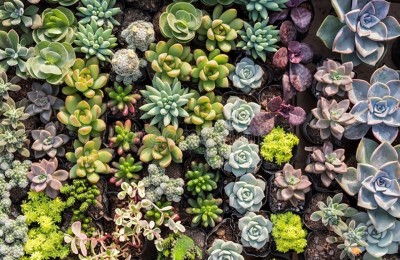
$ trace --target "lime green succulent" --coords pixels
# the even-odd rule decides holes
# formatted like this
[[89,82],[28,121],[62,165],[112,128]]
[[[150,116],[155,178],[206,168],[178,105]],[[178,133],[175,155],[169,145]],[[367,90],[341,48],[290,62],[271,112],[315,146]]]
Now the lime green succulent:
[[124,182],[129,182],[133,181],[137,182],[140,178],[139,172],[143,169],[142,162],[135,162],[135,158],[130,154],[129,154],[125,157],[120,157],[118,162],[112,162],[114,176],[110,181],[115,183],[118,187],[119,186]]

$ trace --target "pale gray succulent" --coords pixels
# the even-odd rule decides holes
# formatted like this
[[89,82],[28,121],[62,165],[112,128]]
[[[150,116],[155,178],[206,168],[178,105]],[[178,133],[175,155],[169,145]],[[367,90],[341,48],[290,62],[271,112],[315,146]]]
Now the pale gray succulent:
[[256,173],[257,167],[261,160],[259,156],[259,148],[257,144],[251,143],[249,141],[246,137],[240,137],[232,144],[231,148],[231,152],[229,156],[229,160],[225,163],[224,170],[231,172],[237,177],[239,177],[247,173]]
[[207,250],[209,254],[208,260],[244,260],[244,258],[241,254],[243,249],[242,245],[235,243],[231,241],[225,241],[221,239],[215,239],[211,247]]
[[43,157],[47,154],[49,157],[53,158],[57,156],[65,156],[65,144],[69,141],[69,137],[65,134],[61,134],[57,135],[57,129],[56,125],[52,122],[49,123],[45,125],[45,129],[41,130],[34,130],[31,132],[34,142],[31,147],[34,152],[35,158],[39,158]]
[[270,232],[271,234],[273,224],[270,220],[261,215],[258,215],[253,212],[248,212],[246,215],[239,219],[238,224],[240,230],[241,240],[242,245],[246,247],[252,247],[256,249],[261,249],[266,243],[270,241]]
[[134,82],[138,80],[143,75],[141,71],[142,68],[146,67],[147,62],[143,59],[139,59],[137,55],[134,50],[130,49],[119,49],[114,55],[111,61],[112,68],[116,74],[116,82],[122,82],[126,85],[130,85]]
[[236,65],[235,69],[229,76],[230,79],[235,87],[239,89],[245,93],[250,93],[252,90],[260,88],[262,84],[264,72],[262,68],[254,62],[251,58],[246,57],[242,59]]
[[125,40],[128,44],[128,48],[135,50],[138,49],[141,51],[145,51],[148,50],[150,44],[155,41],[155,34],[153,24],[142,20],[138,20],[140,21],[135,21],[129,25],[126,29],[122,31],[121,35]]
[[223,108],[223,113],[226,120],[227,126],[229,131],[235,130],[238,132],[242,132],[245,134],[249,134],[248,128],[251,122],[255,115],[259,113],[261,109],[260,105],[254,102],[248,102],[236,96],[230,96]]

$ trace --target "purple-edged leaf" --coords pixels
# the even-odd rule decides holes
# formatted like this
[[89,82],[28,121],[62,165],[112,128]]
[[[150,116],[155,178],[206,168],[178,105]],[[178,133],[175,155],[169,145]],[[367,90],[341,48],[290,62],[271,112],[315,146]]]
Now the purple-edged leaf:
[[256,136],[261,136],[266,135],[271,132],[275,125],[275,114],[273,113],[261,112],[256,115],[255,116],[250,123],[248,129],[250,133]]
[[267,109],[272,112],[275,112],[279,110],[281,105],[283,101],[281,97],[279,96],[273,98],[268,102],[267,107]]
[[296,91],[291,85],[288,72],[287,72],[283,75],[282,80],[283,93],[284,101],[286,102],[291,99],[295,96],[297,92]]
[[312,82],[313,76],[309,69],[303,65],[301,64],[290,64],[289,76],[290,82],[293,88],[300,92],[305,90],[310,86]]
[[289,114],[289,118],[288,120],[290,125],[295,126],[302,124],[305,121],[306,117],[306,112],[300,107],[293,107],[292,111]]
[[282,43],[284,46],[288,46],[288,44],[290,41],[294,41],[296,40],[297,32],[296,26],[290,21],[284,21],[281,26],[280,29],[280,39]]
[[273,59],[273,65],[280,69],[284,69],[287,67],[288,61],[288,52],[287,48],[283,47],[282,47],[274,54]]
[[280,12],[273,12],[269,13],[270,20],[268,21],[272,24],[273,24],[278,21],[281,21],[286,20],[289,14],[289,9],[285,9]]
[[301,44],[302,43],[300,43],[296,41],[292,41],[288,43],[288,50],[289,54],[288,55],[290,63],[300,63],[303,59]]
[[297,8],[293,8],[290,15],[292,20],[296,26],[299,31],[303,33],[307,31],[309,28],[311,21],[312,17],[312,13],[308,8],[300,7],[295,7]]
[[308,0],[288,0],[290,1],[286,2],[286,6],[289,8],[293,8],[298,6],[302,3]]

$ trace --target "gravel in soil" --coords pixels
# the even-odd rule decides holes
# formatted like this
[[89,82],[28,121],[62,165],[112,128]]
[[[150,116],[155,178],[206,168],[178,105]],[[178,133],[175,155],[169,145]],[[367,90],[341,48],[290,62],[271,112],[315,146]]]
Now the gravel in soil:
[[312,213],[319,210],[317,203],[322,200],[324,203],[329,195],[324,193],[320,193],[313,196],[309,205],[304,211],[303,221],[304,223],[309,229],[314,230],[322,230],[326,229],[326,228],[322,222],[323,221],[311,221],[310,217]]
[[337,249],[337,244],[330,244],[326,242],[326,238],[330,235],[328,231],[325,231],[321,232],[312,232],[309,236],[307,245],[308,245],[305,252],[305,258],[308,260],[327,260],[340,259],[341,250]]
[[[273,213],[288,211],[298,212],[298,213],[303,211],[305,203],[305,201],[299,201],[297,208],[293,206],[290,201],[281,201],[277,199],[277,197],[278,187],[276,186],[272,183],[270,186],[269,200],[269,204],[270,208]],[[307,198],[307,193],[306,196]]]
[[235,231],[232,226],[232,221],[231,219],[227,219],[219,225],[218,224],[218,228],[207,237],[207,248],[211,247],[213,242],[217,239],[221,239],[225,241],[231,241],[236,242],[236,235]]

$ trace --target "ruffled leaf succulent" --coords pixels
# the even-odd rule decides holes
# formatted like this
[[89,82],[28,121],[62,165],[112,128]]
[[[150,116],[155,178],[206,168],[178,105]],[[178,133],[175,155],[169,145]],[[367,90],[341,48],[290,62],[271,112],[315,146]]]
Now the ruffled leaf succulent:
[[56,125],[52,122],[47,124],[43,130],[32,130],[31,134],[34,141],[31,148],[34,150],[34,154],[35,158],[39,158],[43,157],[47,154],[50,158],[59,157],[63,157],[65,154],[65,144],[71,139],[67,135],[63,134],[57,135],[57,129]]
[[80,24],[89,24],[93,19],[96,23],[99,27],[105,26],[103,27],[113,28],[113,26],[118,26],[121,24],[113,17],[121,13],[121,9],[118,7],[114,7],[116,3],[116,0],[81,0],[82,6],[77,7],[78,12],[77,16],[82,18],[79,21]]
[[234,71],[232,71],[229,77],[235,87],[239,89],[243,92],[247,94],[256,89],[260,88],[263,82],[263,78],[264,72],[262,68],[254,62],[251,58],[245,57],[237,63]]
[[250,173],[255,174],[261,160],[259,156],[259,148],[257,144],[251,143],[249,141],[246,137],[240,137],[234,141],[231,147],[231,152],[229,156],[229,160],[225,163],[224,170],[231,172],[237,177],[239,177],[245,174]]
[[261,215],[258,215],[253,212],[247,212],[246,215],[239,219],[238,226],[241,232],[240,234],[241,238],[241,244],[246,247],[251,247],[257,249],[261,249],[271,239],[270,234],[271,233],[273,224],[270,220]]
[[142,136],[142,132],[133,132],[132,121],[128,119],[124,123],[120,121],[116,121],[114,129],[110,129],[109,134],[109,146],[112,148],[117,148],[117,154],[121,155],[125,152],[126,153],[131,151],[136,152],[138,151],[138,145],[140,144],[140,140]]
[[211,192],[217,188],[220,177],[219,172],[215,173],[211,172],[208,164],[200,163],[195,162],[197,161],[192,161],[191,165],[191,169],[187,171],[185,175],[186,183],[187,190],[192,193],[193,196],[200,196],[204,197],[206,192]]
[[210,193],[205,198],[199,197],[195,200],[190,198],[187,203],[191,206],[186,209],[186,213],[190,215],[195,215],[192,219],[191,226],[197,226],[201,224],[204,228],[210,227],[214,227],[216,223],[223,221],[221,215],[224,211],[219,207],[223,202],[221,198],[215,199]]

